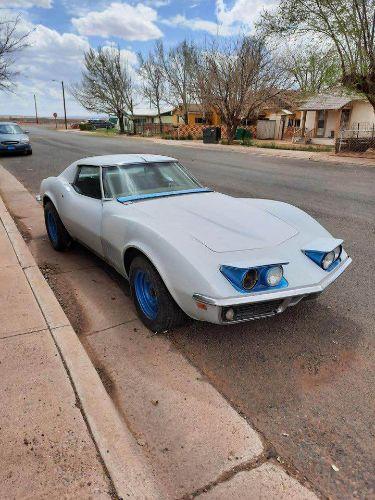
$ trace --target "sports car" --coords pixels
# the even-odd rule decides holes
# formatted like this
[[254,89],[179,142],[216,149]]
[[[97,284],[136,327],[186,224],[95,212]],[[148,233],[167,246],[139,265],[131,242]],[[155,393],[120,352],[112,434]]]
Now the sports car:
[[74,162],[57,177],[50,177],[42,181],[39,199],[43,202],[47,233],[54,250],[65,251],[74,239],[86,246],[112,266],[130,282],[131,293],[139,317],[148,328],[155,332],[171,330],[183,323],[187,316],[197,320],[221,324],[231,324],[275,315],[305,299],[316,297],[340,276],[352,261],[343,248],[343,240],[334,237],[307,213],[287,203],[265,199],[235,198],[203,186],[175,158],[145,154],[129,154],[91,157]]

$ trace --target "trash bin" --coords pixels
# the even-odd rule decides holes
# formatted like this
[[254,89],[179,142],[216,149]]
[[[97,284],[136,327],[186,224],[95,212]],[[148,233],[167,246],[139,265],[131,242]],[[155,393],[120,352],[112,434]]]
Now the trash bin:
[[207,144],[210,143],[218,143],[221,137],[221,128],[219,127],[205,127],[203,130],[203,143]]
[[252,137],[251,131],[250,131],[247,129],[240,127],[236,129],[235,140],[241,140],[253,138]]

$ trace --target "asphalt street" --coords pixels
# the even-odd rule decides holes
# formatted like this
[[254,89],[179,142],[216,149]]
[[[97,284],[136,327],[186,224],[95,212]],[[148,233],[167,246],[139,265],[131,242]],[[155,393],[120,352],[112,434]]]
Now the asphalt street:
[[272,445],[287,467],[296,468],[326,497],[341,498],[369,498],[375,495],[374,469],[375,407],[374,401],[375,373],[374,339],[375,325],[374,249],[375,245],[375,168],[361,167],[266,156],[251,152],[241,153],[172,145],[163,145],[140,139],[98,137],[31,128],[34,156],[1,157],[0,163],[21,181],[30,192],[37,193],[42,178],[59,173],[73,161],[86,156],[121,153],[151,153],[175,156],[196,175],[204,185],[235,196],[277,199],[296,205],[316,218],[334,235],[345,240],[345,247],[353,259],[353,263],[345,274],[316,301],[306,301],[274,318],[228,327],[198,323],[193,323],[169,336],[174,344],[259,432]]

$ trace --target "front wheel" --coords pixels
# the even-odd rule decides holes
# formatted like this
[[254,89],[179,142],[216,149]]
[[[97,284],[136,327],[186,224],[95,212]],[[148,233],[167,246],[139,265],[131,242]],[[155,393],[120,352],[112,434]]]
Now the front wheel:
[[47,233],[51,243],[54,249],[58,251],[63,251],[67,249],[71,244],[71,238],[69,234],[65,228],[52,202],[47,202],[44,208],[44,212],[45,222]]
[[151,263],[145,257],[139,256],[132,261],[129,275],[131,291],[134,303],[138,314],[145,326],[155,333],[165,332],[182,325],[186,320],[186,316],[173,299],[166,287],[159,274]]

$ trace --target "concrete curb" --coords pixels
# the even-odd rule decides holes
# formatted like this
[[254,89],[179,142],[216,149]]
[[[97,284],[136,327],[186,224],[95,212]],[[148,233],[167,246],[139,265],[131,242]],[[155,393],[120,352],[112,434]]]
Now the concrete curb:
[[125,427],[103,385],[93,365],[56,298],[43,276],[0,196],[0,217],[27,280],[36,299],[64,363],[75,392],[79,400],[85,418],[98,450],[107,469],[119,498],[152,499],[163,498],[150,469],[134,438],[129,429]]

